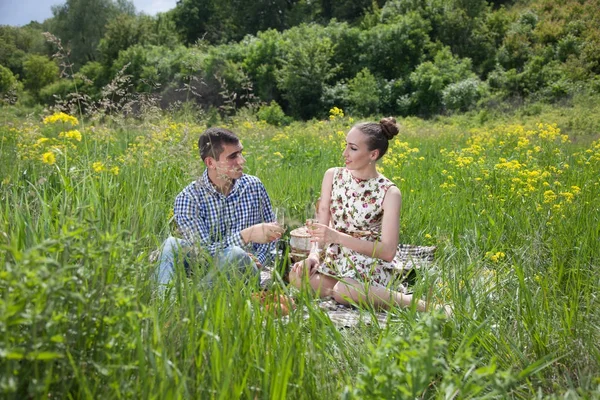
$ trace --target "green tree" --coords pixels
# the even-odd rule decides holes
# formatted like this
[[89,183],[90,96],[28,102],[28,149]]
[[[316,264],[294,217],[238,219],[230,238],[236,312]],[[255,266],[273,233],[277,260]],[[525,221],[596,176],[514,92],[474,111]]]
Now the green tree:
[[126,14],[133,15],[135,11],[133,4],[130,0],[66,0],[65,4],[52,7],[53,17],[51,24],[51,32],[59,38],[71,51],[70,60],[74,63],[76,68],[90,61],[96,61],[98,57],[98,45],[105,33],[107,23],[115,18],[120,14]]
[[373,74],[389,79],[394,79],[407,76],[425,57],[425,50],[429,42],[428,32],[431,28],[428,22],[415,12],[397,17],[394,22],[387,24],[380,24],[362,33],[360,51],[361,57],[361,65],[369,68]]
[[33,95],[37,96],[43,87],[57,80],[59,76],[59,69],[55,62],[44,56],[34,55],[29,55],[24,63],[24,84],[26,89],[30,90]]
[[283,95],[288,102],[290,113],[295,116],[304,119],[314,118],[323,112],[322,102],[321,98],[326,84],[333,76],[335,71],[329,63],[334,53],[334,47],[332,41],[325,35],[323,30],[313,26],[305,25],[293,28],[287,32],[284,56],[281,58],[282,68],[277,71],[277,84]]
[[23,27],[0,26],[0,64],[10,69],[15,76],[23,76],[23,64],[28,54],[46,54],[47,51],[42,33],[41,27],[30,24]]
[[[499,33],[503,37],[507,22],[500,18],[496,18],[485,0],[392,0],[381,9],[381,18],[383,22],[389,23],[406,14],[415,13],[419,15],[430,24],[429,39],[433,42],[438,42],[449,47],[459,57],[472,59],[475,67],[480,73],[486,73],[494,68],[494,59]],[[504,26],[498,22],[505,22]]]
[[170,82],[179,78],[178,74],[185,69],[184,61],[188,51],[185,47],[179,46],[174,49],[170,49],[164,46],[150,46],[134,45],[120,52],[112,67],[112,75],[114,75],[119,71],[127,66],[124,73],[131,76],[131,81],[135,86],[138,91],[155,91],[159,89]]
[[172,14],[177,30],[185,44],[192,44],[201,39],[207,40],[211,43],[217,43],[221,40],[223,23],[220,19],[219,10],[216,0],[178,0],[176,7],[172,10]]
[[186,43],[191,44],[200,39],[204,39],[213,44],[220,44],[232,41],[238,41],[248,34],[253,34],[270,29],[283,30],[288,28],[287,16],[296,1],[280,0],[257,0],[253,1],[239,0],[180,0],[173,12],[173,17],[177,28]]
[[0,66],[0,104],[2,100],[5,95],[9,94],[17,89],[18,84],[17,80],[9,69],[1,65]]
[[379,98],[378,83],[376,79],[366,67],[348,82],[348,100],[350,107],[350,114],[364,117],[372,115],[378,112],[379,104]]
[[436,54],[433,62],[429,61],[423,63],[416,68],[410,75],[410,84],[412,88],[412,92],[410,98],[412,109],[411,111],[420,114],[429,115],[441,111],[442,107],[443,91],[449,84],[455,83],[476,76],[471,70],[471,63],[470,59],[461,59],[453,54],[447,46]]
[[276,73],[281,66],[281,62],[283,55],[283,45],[282,34],[274,30],[270,30],[263,32],[259,32],[257,38],[249,37],[245,39],[247,54],[243,62],[243,67],[247,72],[254,84],[255,93],[265,102],[270,102],[271,100],[280,101],[280,93],[277,86]]
[[120,51],[125,50],[134,45],[155,45],[164,46],[172,48],[178,44],[178,39],[175,33],[174,24],[167,14],[162,14],[156,17],[144,15],[137,15],[121,14],[107,23],[105,35],[100,41],[98,48],[103,65],[109,68],[117,58]]

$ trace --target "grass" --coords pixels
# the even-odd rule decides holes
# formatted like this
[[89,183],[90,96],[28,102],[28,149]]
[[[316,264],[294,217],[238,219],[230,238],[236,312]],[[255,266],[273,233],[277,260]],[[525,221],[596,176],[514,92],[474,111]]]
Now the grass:
[[[205,126],[167,118],[116,126],[75,124],[62,120],[45,124],[26,113],[6,110],[0,130],[0,310],[0,392],[4,398],[340,398],[588,398],[600,396],[598,278],[600,227],[600,148],[592,125],[567,125],[580,108],[569,117],[556,108],[541,108],[536,116],[512,116],[508,122],[497,116],[486,122],[462,116],[426,121],[406,118],[402,136],[395,141],[380,168],[402,190],[401,243],[438,245],[436,267],[420,274],[413,290],[422,297],[431,289],[435,298],[452,304],[456,314],[448,321],[436,313],[418,314],[411,310],[390,310],[396,321],[381,328],[374,324],[338,331],[306,291],[293,293],[299,310],[283,320],[252,300],[252,290],[241,281],[219,282],[212,290],[197,290],[197,280],[182,279],[165,299],[157,297],[151,279],[155,266],[147,257],[173,230],[171,221],[173,197],[202,171],[194,145]],[[242,117],[227,123],[242,139],[248,159],[248,172],[262,178],[275,206],[285,207],[289,229],[301,224],[319,193],[322,174],[327,168],[340,164],[343,135],[355,121],[340,118],[274,127]],[[81,141],[63,135],[74,128],[81,132]],[[53,153],[55,163],[43,163],[42,154]],[[277,284],[273,290],[289,290]]]

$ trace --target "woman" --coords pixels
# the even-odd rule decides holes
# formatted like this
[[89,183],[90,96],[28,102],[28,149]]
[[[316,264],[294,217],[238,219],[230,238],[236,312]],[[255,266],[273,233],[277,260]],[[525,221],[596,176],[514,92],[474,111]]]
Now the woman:
[[[394,183],[377,172],[376,161],[385,155],[390,140],[399,133],[395,118],[383,118],[379,123],[366,122],[356,125],[347,133],[344,153],[346,168],[331,168],[325,173],[322,184],[321,200],[318,207],[318,222],[307,226],[314,241],[311,252],[306,260],[296,263],[290,272],[289,280],[295,287],[301,287],[303,277],[308,276],[311,288],[321,297],[332,297],[341,304],[368,303],[378,308],[386,308],[393,304],[406,307],[412,303],[412,296],[389,288],[396,286],[402,264],[398,254],[399,220],[401,204],[401,193]],[[417,310],[426,311],[426,303],[420,299],[416,303]],[[320,259],[319,246],[328,243],[323,260]]]

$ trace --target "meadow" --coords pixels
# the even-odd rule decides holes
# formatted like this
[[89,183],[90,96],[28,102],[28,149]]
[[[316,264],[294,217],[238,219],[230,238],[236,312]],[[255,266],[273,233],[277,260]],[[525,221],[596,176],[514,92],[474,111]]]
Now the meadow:
[[[598,299],[600,252],[600,140],[595,136],[549,113],[486,121],[482,118],[402,119],[403,129],[378,168],[403,191],[400,243],[437,246],[435,267],[420,273],[413,288],[415,295],[453,306],[454,314],[450,319],[437,312],[419,313],[412,309],[393,309],[384,328],[374,322],[347,329],[337,329],[307,291],[291,292],[299,309],[283,319],[252,301],[251,290],[240,282],[221,282],[210,290],[197,290],[195,280],[181,279],[168,297],[158,297],[151,278],[156,266],[148,257],[174,231],[172,206],[175,195],[203,171],[195,143],[208,121],[157,114],[136,120],[108,120],[100,124],[62,113],[29,116],[0,109],[0,397],[5,398],[262,398],[266,399],[499,398],[600,398],[600,303]],[[307,207],[318,198],[322,174],[328,167],[340,165],[344,136],[356,120],[333,107],[329,119],[274,127],[245,112],[221,123],[239,134],[246,151],[247,171],[263,180],[274,206],[286,208],[289,230],[303,223]],[[290,293],[281,283],[272,290]]]

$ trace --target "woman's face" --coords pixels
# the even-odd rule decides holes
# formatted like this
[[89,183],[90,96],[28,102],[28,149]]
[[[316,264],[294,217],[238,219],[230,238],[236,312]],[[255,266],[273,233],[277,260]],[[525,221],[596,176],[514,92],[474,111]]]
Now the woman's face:
[[376,161],[377,155],[377,150],[369,150],[367,143],[367,136],[356,128],[352,128],[346,136],[346,146],[343,152],[343,156],[345,160],[346,167],[351,170],[359,170],[368,166],[371,161]]

